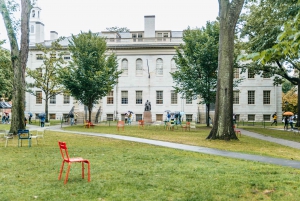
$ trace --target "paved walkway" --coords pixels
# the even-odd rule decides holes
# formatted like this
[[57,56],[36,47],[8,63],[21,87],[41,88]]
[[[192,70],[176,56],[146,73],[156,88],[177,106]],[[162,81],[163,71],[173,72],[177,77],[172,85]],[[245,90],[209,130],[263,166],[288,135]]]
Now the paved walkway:
[[[71,133],[92,136],[96,136],[116,139],[136,142],[166,147],[183,150],[196,152],[215,155],[220,156],[246,160],[272,164],[290,167],[300,169],[300,161],[290,160],[271,157],[256,155],[246,154],[235,152],[227,151],[216,149],[197,146],[188,145],[176,143],[148,139],[133,137],[117,135],[112,134],[96,133],[83,132],[69,131],[65,131],[61,129],[60,125],[56,126],[47,127],[47,129],[55,131]],[[241,129],[242,135],[244,135],[255,138],[276,143],[293,148],[300,149],[300,143],[266,136],[252,132]],[[37,126],[30,125],[27,127],[37,128]]]

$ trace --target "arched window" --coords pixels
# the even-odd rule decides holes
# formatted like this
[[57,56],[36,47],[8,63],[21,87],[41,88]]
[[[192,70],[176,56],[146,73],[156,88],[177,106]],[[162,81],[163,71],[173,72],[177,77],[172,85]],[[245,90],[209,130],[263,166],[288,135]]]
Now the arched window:
[[34,19],[35,15],[35,10],[32,10],[32,16]]
[[143,63],[142,59],[137,59],[136,62],[136,75],[142,75],[143,73]]
[[171,72],[175,72],[177,69],[175,61],[175,59],[171,59]]
[[123,70],[123,75],[128,75],[128,60],[126,59],[122,59],[121,68],[122,72]]
[[160,58],[156,60],[156,74],[159,75],[163,75],[163,60]]
[[31,33],[34,33],[34,25],[31,25],[30,30]]

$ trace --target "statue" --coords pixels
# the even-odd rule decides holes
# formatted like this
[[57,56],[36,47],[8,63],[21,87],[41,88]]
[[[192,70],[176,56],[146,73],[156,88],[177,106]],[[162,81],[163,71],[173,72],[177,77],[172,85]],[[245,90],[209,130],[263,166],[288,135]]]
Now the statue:
[[147,102],[145,104],[145,111],[151,111],[151,104],[147,99]]

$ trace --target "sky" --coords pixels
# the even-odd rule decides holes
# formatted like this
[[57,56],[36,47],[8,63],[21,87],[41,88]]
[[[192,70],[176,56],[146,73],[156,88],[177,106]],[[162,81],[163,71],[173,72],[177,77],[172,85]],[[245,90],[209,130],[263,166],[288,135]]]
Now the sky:
[[[189,26],[193,28],[205,26],[207,21],[214,21],[218,14],[218,0],[212,0],[150,0],[152,1],[123,0],[106,1],[96,0],[38,0],[37,5],[42,9],[41,14],[41,19],[45,26],[45,40],[50,40],[50,31],[56,31],[59,36],[69,36],[72,34],[77,34],[82,31],[85,32],[90,30],[94,32],[106,31],[106,27],[112,27],[116,26],[121,27],[126,27],[132,31],[144,30],[144,15],[155,15],[155,30],[164,30],[181,31],[185,29]],[[1,16],[0,21],[0,39],[7,39],[6,30]],[[8,42],[2,47],[9,48]]]

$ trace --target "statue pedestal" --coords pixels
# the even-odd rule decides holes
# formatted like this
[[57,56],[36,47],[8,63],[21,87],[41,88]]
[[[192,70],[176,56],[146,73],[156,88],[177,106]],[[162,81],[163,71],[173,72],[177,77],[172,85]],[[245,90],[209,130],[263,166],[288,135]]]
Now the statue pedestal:
[[143,119],[145,123],[152,123],[152,116],[151,111],[144,111]]

